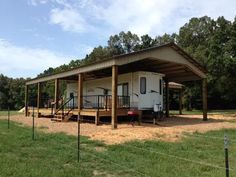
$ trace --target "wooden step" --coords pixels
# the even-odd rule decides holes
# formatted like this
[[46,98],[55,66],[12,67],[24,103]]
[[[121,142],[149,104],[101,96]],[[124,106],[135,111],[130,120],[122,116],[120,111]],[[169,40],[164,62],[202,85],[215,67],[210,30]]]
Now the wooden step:
[[58,114],[54,115],[54,117],[50,119],[53,121],[64,122],[68,122],[69,120],[73,115],[73,113],[69,113],[68,115],[64,115],[64,119],[62,115],[63,114]]
[[53,118],[62,118],[62,115],[58,114],[53,116],[55,117]]
[[69,114],[64,116],[63,122],[68,122],[69,120],[73,115],[73,113],[69,113]]
[[62,122],[62,118],[51,118],[51,121]]

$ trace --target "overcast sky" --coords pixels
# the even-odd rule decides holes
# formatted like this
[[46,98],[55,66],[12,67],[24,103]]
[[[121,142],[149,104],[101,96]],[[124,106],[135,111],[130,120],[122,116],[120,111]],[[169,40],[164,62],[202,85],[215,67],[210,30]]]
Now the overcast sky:
[[12,77],[35,77],[36,75],[49,67],[54,67],[68,62],[72,59],[82,58],[98,45],[106,45],[110,35],[116,34],[122,31],[130,31],[139,35],[148,34],[153,36],[176,32],[182,26],[192,17],[200,17],[206,15],[215,19],[219,16],[223,16],[229,20],[233,20],[236,14],[236,0],[0,0],[0,73]]

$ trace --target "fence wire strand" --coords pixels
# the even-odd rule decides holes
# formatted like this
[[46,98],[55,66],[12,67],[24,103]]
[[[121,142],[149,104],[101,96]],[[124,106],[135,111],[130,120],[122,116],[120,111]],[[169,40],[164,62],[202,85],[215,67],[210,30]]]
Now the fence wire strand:
[[[225,167],[223,167],[213,164],[200,161],[197,161],[189,159],[182,157],[177,156],[165,153],[157,151],[153,151],[153,150],[149,148],[148,150],[146,149],[141,148],[133,145],[133,146],[128,145],[126,144],[122,144],[122,146],[124,146],[128,147],[133,148],[133,147],[139,149],[143,151],[150,152],[165,156],[172,158],[178,159],[181,160],[188,162],[194,163],[200,165],[211,167],[221,169],[225,169]],[[230,168],[230,171],[232,171],[236,172],[236,169],[234,169]]]
[[[90,154],[94,152],[91,151],[87,151],[86,153],[96,158],[98,158],[111,163],[115,164],[115,165],[120,167],[129,171],[131,171],[143,176],[147,176],[147,177],[149,176],[137,170],[131,169],[133,168],[129,168],[126,166],[124,166],[118,163],[111,160],[109,160],[103,157],[92,154]],[[103,156],[105,156],[104,154]]]

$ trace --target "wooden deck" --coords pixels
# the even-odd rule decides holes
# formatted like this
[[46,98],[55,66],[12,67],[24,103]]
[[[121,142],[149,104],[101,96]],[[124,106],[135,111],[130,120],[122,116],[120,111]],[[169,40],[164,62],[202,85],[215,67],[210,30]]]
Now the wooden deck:
[[[83,116],[87,116],[94,117],[95,119],[95,124],[98,125],[100,120],[100,117],[111,117],[112,112],[111,110],[99,109],[82,109],[79,114],[79,110],[78,109],[74,109],[70,112],[74,114],[72,115],[79,116],[77,115]],[[34,108],[35,115],[40,115],[37,117],[48,117],[52,116],[51,111],[52,113],[52,109],[50,108],[40,108],[38,113],[36,108]],[[117,109],[117,116],[127,116],[128,110],[130,109]],[[33,113],[33,108],[31,107],[29,107],[28,112],[28,116],[31,116]]]

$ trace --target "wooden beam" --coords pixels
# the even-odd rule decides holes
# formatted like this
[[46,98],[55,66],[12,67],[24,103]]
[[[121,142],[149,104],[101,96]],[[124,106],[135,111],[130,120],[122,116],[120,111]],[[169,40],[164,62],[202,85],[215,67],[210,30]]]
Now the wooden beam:
[[182,105],[183,91],[181,88],[179,91],[179,114],[182,115],[182,109],[183,109]]
[[207,115],[207,79],[206,78],[202,80],[202,93],[203,99],[202,97],[203,101],[203,119],[204,121],[208,120]]
[[58,107],[59,95],[59,79],[55,79],[54,85],[55,83],[54,92],[54,113],[56,111]]
[[169,83],[168,79],[165,79],[165,95],[166,93],[165,98],[165,113],[166,117],[169,117]]
[[39,108],[40,108],[40,104],[41,92],[41,83],[38,83],[37,86],[38,87],[37,90],[37,117],[40,117]]
[[181,76],[177,77],[168,77],[169,81],[171,82],[175,82],[179,83],[187,81],[190,81],[198,80],[202,79],[195,75],[190,75],[188,76],[183,76],[179,77]]
[[168,63],[159,65],[157,64],[158,67],[156,68],[161,69],[167,68],[174,67],[181,65],[182,64],[171,63]]
[[77,89],[78,93],[77,91],[78,101],[78,108],[79,114],[83,107],[83,79],[84,75],[81,73],[79,74],[78,75],[78,91]]
[[180,76],[184,75],[185,77],[187,75],[188,76],[190,72],[183,69],[183,70],[168,71],[159,71],[160,73],[164,73],[166,76],[171,77]]
[[170,73],[172,74],[166,73],[166,77],[171,78],[188,77],[189,76],[197,76],[195,75],[191,72],[189,71],[190,72],[186,71],[182,71],[184,72],[176,73]]
[[117,92],[118,76],[118,66],[114,65],[112,67],[112,129],[116,129],[117,127]]
[[174,66],[176,67],[164,68],[157,70],[160,72],[169,72],[176,71],[185,70],[185,67],[183,66]]
[[28,87],[30,86],[26,85],[25,86],[25,115],[27,118],[28,114],[28,89],[29,91]]

